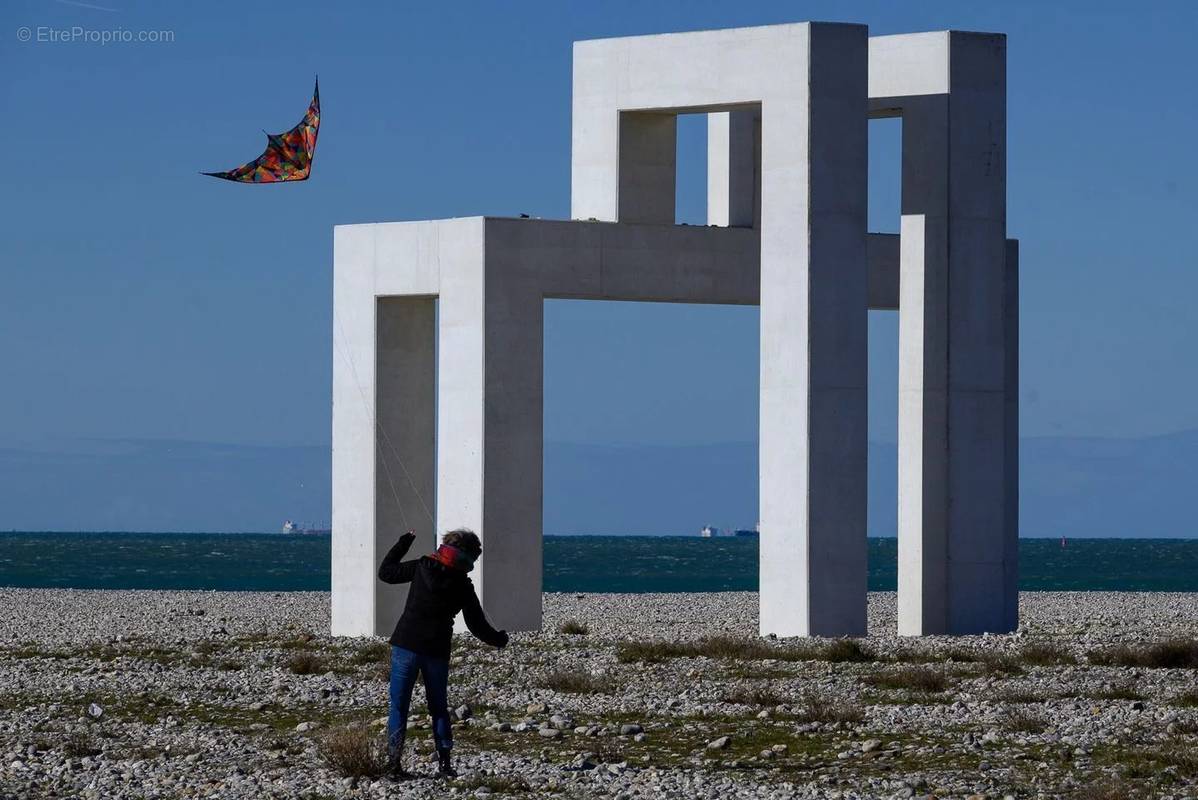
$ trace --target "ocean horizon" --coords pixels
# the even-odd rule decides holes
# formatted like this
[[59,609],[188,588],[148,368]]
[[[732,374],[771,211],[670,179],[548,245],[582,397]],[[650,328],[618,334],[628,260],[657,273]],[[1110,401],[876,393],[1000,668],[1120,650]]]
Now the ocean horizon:
[[[35,588],[287,591],[329,591],[331,538],[330,534],[127,532],[40,532],[0,531],[0,586]],[[551,592],[687,592],[754,591],[758,588],[758,543],[756,538],[721,537],[571,534],[545,536],[543,552],[544,590]],[[1044,538],[1020,539],[1020,589],[1024,591],[1151,591],[1198,592],[1198,539],[1167,538]],[[897,538],[870,537],[868,550],[870,591],[893,591],[897,585]]]

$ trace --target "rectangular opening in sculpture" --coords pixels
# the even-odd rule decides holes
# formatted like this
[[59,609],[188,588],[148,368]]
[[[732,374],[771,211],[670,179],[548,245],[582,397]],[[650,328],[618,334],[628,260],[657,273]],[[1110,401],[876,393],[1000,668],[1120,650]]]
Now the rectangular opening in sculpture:
[[677,118],[676,172],[675,193],[675,220],[676,224],[707,225],[707,158],[708,114],[696,114],[680,114]]
[[[544,301],[544,533],[549,534],[698,535],[708,525],[727,535],[756,529],[758,505],[757,456],[758,405],[758,309],[754,306],[567,300]],[[555,577],[546,569],[546,586],[551,590]],[[655,590],[669,590],[663,582]]]
[[[431,516],[435,514],[436,484],[437,356],[437,299],[430,296],[377,297],[375,308],[375,331],[374,398],[366,394],[369,364],[353,364],[350,377],[361,387],[364,402],[353,410],[364,414],[375,413],[375,509],[375,564],[402,531],[415,529],[419,548],[431,548],[436,537]],[[377,602],[385,608],[402,607],[406,587],[375,582]],[[378,619],[376,633],[386,634],[389,621]]]
[[902,144],[902,117],[886,118],[870,119],[868,126],[869,154],[868,188],[868,228],[870,232],[898,234],[900,224],[901,202]]

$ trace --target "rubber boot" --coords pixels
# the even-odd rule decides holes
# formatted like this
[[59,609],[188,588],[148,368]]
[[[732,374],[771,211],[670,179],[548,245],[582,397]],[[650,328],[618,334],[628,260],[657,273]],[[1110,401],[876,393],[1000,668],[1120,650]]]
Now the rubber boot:
[[447,749],[437,749],[438,761],[438,773],[441,777],[450,778],[457,777],[457,772],[453,767],[451,761],[451,750]]
[[387,775],[394,780],[406,780],[409,776],[403,767],[402,758],[404,743],[404,738],[399,738],[398,742],[388,749]]

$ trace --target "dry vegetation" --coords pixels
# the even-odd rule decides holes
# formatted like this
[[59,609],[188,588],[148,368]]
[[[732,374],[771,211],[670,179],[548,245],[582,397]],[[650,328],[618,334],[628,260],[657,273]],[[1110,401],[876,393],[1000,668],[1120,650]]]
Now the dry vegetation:
[[331,729],[319,738],[318,751],[322,760],[344,777],[378,777],[386,773],[388,764],[387,748],[385,736],[371,732],[367,725],[345,725]]

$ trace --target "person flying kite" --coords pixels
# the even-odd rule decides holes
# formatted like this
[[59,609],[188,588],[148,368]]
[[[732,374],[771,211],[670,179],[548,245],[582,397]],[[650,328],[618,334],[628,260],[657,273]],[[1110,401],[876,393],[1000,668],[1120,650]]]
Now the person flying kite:
[[297,125],[285,133],[275,135],[267,133],[268,145],[264,153],[256,159],[232,170],[220,172],[206,172],[202,174],[237,182],[250,183],[262,183],[306,180],[310,175],[317,139],[320,121],[319,85],[317,80],[312,100],[305,115]]

